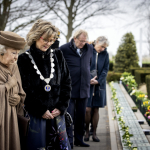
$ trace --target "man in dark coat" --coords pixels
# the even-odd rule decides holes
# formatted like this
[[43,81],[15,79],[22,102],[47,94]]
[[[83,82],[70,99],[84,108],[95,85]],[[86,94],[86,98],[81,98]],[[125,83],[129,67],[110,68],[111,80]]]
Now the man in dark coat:
[[[83,142],[84,127],[85,115],[86,106],[89,95],[90,85],[90,64],[92,59],[92,55],[93,49],[91,45],[87,44],[88,35],[86,31],[82,30],[78,30],[74,35],[72,40],[68,43],[60,47],[60,50],[62,50],[64,56],[68,66],[70,72],[72,83],[72,90],[71,97],[68,109],[67,110],[71,115],[74,120],[74,139],[75,137],[74,145],[79,145],[83,147],[87,147],[91,146]],[[72,125],[71,127],[67,128],[67,132],[69,139],[71,147],[73,148],[73,142]]]

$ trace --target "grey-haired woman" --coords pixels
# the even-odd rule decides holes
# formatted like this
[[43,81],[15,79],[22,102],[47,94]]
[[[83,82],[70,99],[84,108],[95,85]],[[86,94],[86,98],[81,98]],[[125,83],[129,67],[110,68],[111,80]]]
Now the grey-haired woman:
[[25,42],[24,38],[20,37],[18,34],[8,31],[0,31],[0,150],[21,150],[20,144],[20,140],[18,127],[17,114],[22,115],[23,115],[23,109],[22,109],[25,97],[25,93],[22,88],[21,80],[18,68],[16,62],[17,61],[20,50],[24,48],[26,42]]
[[[93,44],[93,57],[90,70],[95,72],[97,73],[93,76],[91,74],[91,78],[90,83],[91,84],[90,89],[90,97],[88,100],[87,106],[86,109],[85,121],[86,125],[86,133],[84,139],[85,141],[89,141],[89,135],[90,137],[89,130],[89,126],[91,119],[91,111],[93,111],[92,116],[93,135],[92,139],[93,139],[94,142],[98,142],[100,141],[96,135],[96,129],[98,124],[99,118],[99,107],[104,107],[106,104],[106,79],[107,73],[109,69],[109,57],[108,53],[106,49],[109,45],[108,39],[106,37],[102,36],[99,36]],[[94,71],[95,70],[97,71]]]

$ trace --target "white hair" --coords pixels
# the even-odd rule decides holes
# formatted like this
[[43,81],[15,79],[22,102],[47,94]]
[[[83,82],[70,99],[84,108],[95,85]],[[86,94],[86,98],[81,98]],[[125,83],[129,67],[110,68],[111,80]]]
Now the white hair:
[[99,36],[96,40],[96,44],[100,44],[101,45],[106,44],[108,48],[109,45],[109,42],[107,38],[104,36]]
[[5,45],[1,45],[0,43],[0,54],[6,53],[6,51],[7,47]]

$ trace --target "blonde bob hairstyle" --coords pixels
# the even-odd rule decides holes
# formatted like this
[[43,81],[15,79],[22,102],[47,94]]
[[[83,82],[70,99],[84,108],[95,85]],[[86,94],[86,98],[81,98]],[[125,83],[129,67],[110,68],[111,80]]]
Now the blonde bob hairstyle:
[[96,39],[95,44],[100,44],[101,45],[106,44],[108,48],[109,44],[109,42],[107,38],[104,36],[100,36]]
[[73,38],[80,38],[78,37],[82,34],[84,34],[86,37],[88,41],[88,33],[84,30],[80,29],[78,30],[74,33]]
[[30,47],[35,41],[39,40],[42,35],[44,34],[47,36],[45,37],[47,41],[53,34],[54,40],[56,40],[58,33],[58,27],[57,29],[54,25],[53,26],[51,22],[44,20],[40,19],[36,21],[29,32],[26,37],[27,43]]
[[6,51],[8,47],[4,45],[1,45],[0,43],[0,54],[2,54],[6,53]]

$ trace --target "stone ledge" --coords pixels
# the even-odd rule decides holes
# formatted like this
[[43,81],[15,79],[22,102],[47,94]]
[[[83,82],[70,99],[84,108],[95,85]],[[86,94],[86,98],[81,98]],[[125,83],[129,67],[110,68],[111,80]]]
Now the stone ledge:
[[115,126],[117,125],[114,125],[118,123],[114,123],[117,121],[115,119],[113,122],[112,118],[116,115],[115,114],[113,110],[113,106],[111,98],[111,94],[109,85],[107,83],[106,87],[107,93],[107,102],[108,112],[109,120],[110,134],[111,150],[122,150],[121,143],[121,141],[119,144],[119,141],[116,135],[116,133],[119,133],[119,128]]

